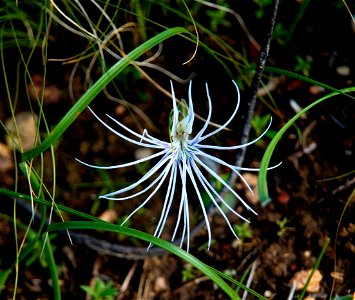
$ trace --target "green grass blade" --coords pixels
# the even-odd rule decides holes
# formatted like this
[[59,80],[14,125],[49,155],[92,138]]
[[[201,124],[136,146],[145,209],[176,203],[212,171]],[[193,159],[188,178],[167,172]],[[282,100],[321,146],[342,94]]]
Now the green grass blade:
[[348,91],[340,90],[328,85],[323,83],[304,76],[293,72],[282,69],[281,69],[274,67],[266,66],[264,70],[268,72],[281,74],[301,81],[306,82],[313,85],[317,85],[329,90],[337,93],[342,94],[353,99],[355,99],[355,97],[348,94],[347,95]]
[[220,271],[217,270],[211,267],[210,267],[213,271],[217,273],[218,275],[234,284],[238,287],[237,292],[241,287],[241,289],[246,290],[249,294],[254,296],[255,297],[260,300],[268,300],[267,298],[261,295],[255,291],[253,289],[249,288],[240,282],[234,279]]
[[11,269],[7,269],[7,270],[0,271],[0,294],[1,296],[1,292],[3,288],[5,288],[6,283],[9,276],[11,274],[12,268]]
[[[55,204],[55,209],[57,209],[60,211],[66,212],[81,218],[88,220],[99,222],[99,221],[104,222],[97,218],[88,214],[81,212],[65,206],[59,204]],[[31,200],[31,196],[24,194],[5,189],[1,188],[0,189],[0,194],[6,195],[12,198],[24,200],[30,202]],[[35,203],[49,207],[53,206],[53,203],[49,201],[39,198],[34,198],[36,197],[32,198]]]
[[[40,208],[41,218],[38,230],[37,229],[35,238],[33,238],[31,242],[26,245],[21,251],[20,255],[19,256],[19,261],[21,261],[30,254],[35,246],[36,243],[40,238],[42,234],[42,231],[44,227],[47,216],[47,211],[45,206],[41,204],[40,203]],[[32,192],[36,193],[40,197],[42,197],[41,187],[41,183],[39,182],[37,177],[35,176],[33,172],[31,172],[28,176],[26,167],[24,163],[20,163],[19,166],[24,175],[29,178],[31,182]],[[36,198],[34,197],[29,196],[29,201],[33,200]]]
[[58,300],[62,299],[61,298],[61,293],[59,280],[58,273],[58,269],[55,263],[55,261],[53,253],[53,249],[51,245],[50,239],[47,237],[44,242],[44,250],[45,256],[48,266],[50,273],[51,279],[52,279],[53,299]]
[[[296,120],[309,110],[324,101],[340,94],[344,94],[355,91],[355,87],[349,87],[351,88],[346,88],[329,94],[323,97],[312,103],[303,109],[285,124],[275,136],[270,143],[264,154],[260,167],[260,171],[258,177],[258,188],[261,204],[264,206],[268,204],[271,200],[268,193],[267,180],[267,169],[269,165],[271,157],[272,156],[277,144],[280,140],[285,132],[296,122]],[[354,98],[349,95],[353,100]]]
[[313,275],[315,271],[316,270],[318,269],[322,259],[326,251],[327,250],[331,240],[327,237],[321,251],[320,255],[319,255],[315,264],[302,290],[298,298],[298,300],[303,300],[306,293],[307,288],[311,281]]
[[153,47],[167,39],[175,35],[182,34],[190,34],[187,29],[180,27],[176,27],[163,31],[136,48],[120,60],[103,74],[84,94],[67,113],[50,133],[43,142],[33,149],[24,153],[23,153],[21,161],[27,161],[39,155],[56,142],[65,131],[75,120],[78,116],[90,103],[104,88],[112,80],[132,62],[136,60],[142,55]]
[[[101,224],[106,224],[110,225],[110,224],[99,219],[95,217],[59,204],[56,204],[56,209],[76,216],[84,219],[94,221],[94,224],[103,223]],[[5,189],[0,188],[0,194],[8,196],[12,198],[21,199],[25,201],[31,201],[31,197],[28,195],[20,193]],[[222,277],[239,286],[244,289],[245,286],[224,274],[208,266],[205,266],[213,270],[210,272],[216,272]],[[38,204],[44,205],[50,207],[53,205],[52,202],[42,199],[37,198],[33,198],[33,201]],[[261,296],[251,290],[250,293],[259,298],[259,299],[263,299]],[[166,250],[170,251],[169,246],[173,244],[171,244],[165,241],[161,241],[167,244],[168,248],[162,246]],[[155,243],[151,240],[145,240],[151,242],[159,246],[159,245]],[[133,230],[123,227],[118,228],[123,228],[122,230],[128,229],[129,230]],[[234,299],[239,299],[234,293]],[[95,229],[98,225],[91,226]],[[54,230],[60,230],[58,229],[54,228],[50,227]],[[180,249],[173,245],[176,248],[173,249]],[[186,252],[182,250],[183,253],[187,253]],[[181,257],[180,255],[176,254],[177,256]],[[192,259],[196,259],[193,256]],[[53,224],[49,226],[56,225]],[[150,235],[146,235],[150,237]],[[162,240],[157,239],[160,241]],[[58,223],[61,224],[63,223]]]
[[232,299],[241,299],[230,286],[214,271],[208,266],[190,254],[178,247],[164,240],[162,240],[146,233],[138,231],[133,229],[120,226],[108,223],[99,222],[77,221],[67,222],[55,223],[48,226],[48,231],[65,230],[84,229],[101,230],[110,231],[126,235],[132,237],[140,239],[164,249],[177,256],[194,266],[211,279],[215,283]]

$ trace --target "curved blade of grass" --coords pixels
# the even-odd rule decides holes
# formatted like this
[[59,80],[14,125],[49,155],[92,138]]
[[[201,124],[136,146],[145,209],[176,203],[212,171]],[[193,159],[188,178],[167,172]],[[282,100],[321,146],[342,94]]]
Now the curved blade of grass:
[[288,77],[294,78],[308,83],[314,85],[320,86],[331,91],[336,92],[340,94],[342,94],[353,99],[355,99],[355,97],[348,94],[347,95],[348,91],[340,90],[328,85],[318,81],[312,79],[293,72],[282,69],[280,69],[275,67],[265,66],[265,71],[273,73],[277,73],[280,74],[285,75]]
[[210,267],[213,271],[217,273],[218,275],[234,284],[238,287],[237,292],[239,289],[240,288],[246,291],[251,295],[255,296],[257,299],[264,300],[268,300],[267,298],[261,295],[255,291],[250,288],[249,288],[240,282],[234,279],[220,271],[217,270],[212,267]]
[[[58,223],[49,225],[48,231],[55,230],[65,230],[64,226],[68,226],[68,229],[102,229],[116,232],[138,238],[158,246],[166,250],[192,264],[217,284],[225,292],[229,295],[231,299],[240,299],[233,289],[231,288],[217,275],[215,270],[214,270],[183,250],[168,242],[157,238],[148,234],[132,229],[110,224],[90,215],[75,210],[62,205],[57,204],[56,208],[62,211],[64,211],[82,218],[91,220],[95,222],[84,221],[77,221]],[[5,189],[0,188],[0,193],[8,196],[14,198],[22,199],[27,201],[31,201],[31,196]],[[33,198],[33,202],[50,207],[52,206],[52,202],[38,198]],[[226,278],[232,282],[235,283],[234,279]]]
[[1,270],[0,273],[0,294],[1,296],[1,291],[6,287],[6,283],[9,276],[11,274],[12,268],[11,269]]
[[194,266],[207,276],[216,284],[232,299],[241,299],[230,286],[214,271],[210,267],[206,265],[195,257],[178,247],[164,240],[162,240],[146,233],[138,231],[133,229],[120,226],[113,224],[100,222],[78,221],[71,221],[69,222],[65,222],[50,224],[48,227],[48,231],[66,230],[82,229],[87,230],[89,229],[94,230],[102,230],[114,232],[126,235],[132,237],[140,239],[153,244],[164,249],[188,262]]
[[[43,248],[45,254],[45,258],[47,262],[52,282],[53,295],[53,299],[57,300],[61,300],[61,292],[57,267],[55,261],[52,247],[49,239],[42,236],[42,240]],[[33,232],[34,236],[28,244],[24,246],[19,256],[18,260],[20,261],[24,260],[27,256],[31,254],[37,242],[40,238],[42,234],[43,229],[46,222],[46,205],[40,202],[41,219],[39,229]],[[35,195],[37,194],[39,198],[43,198],[42,184],[35,175],[34,172],[27,173],[26,163],[20,163],[19,166],[25,176],[29,176],[29,179]],[[34,196],[28,196],[28,201],[33,201],[37,198]],[[51,205],[54,203],[47,202]]]
[[60,300],[61,298],[61,291],[59,279],[58,270],[55,261],[53,251],[49,237],[45,239],[44,236],[42,242],[44,242],[45,243],[44,248],[45,257],[47,262],[50,274],[50,276],[52,280],[53,298],[56,300]]
[[318,269],[322,259],[331,241],[329,237],[327,237],[321,251],[313,268],[298,298],[296,299],[300,300],[304,299],[305,293],[306,295],[307,288],[310,283],[315,271],[316,270]]
[[[40,203],[40,208],[41,218],[38,230],[37,230],[35,238],[22,249],[19,257],[19,261],[23,260],[26,257],[30,254],[35,246],[36,242],[40,239],[42,232],[43,229],[45,225],[45,221],[47,217],[47,211],[45,206],[41,204]],[[27,173],[27,169],[25,164],[20,162],[19,166],[21,170],[26,177],[27,177],[28,175],[31,182],[32,191],[36,194],[40,196],[37,197],[42,197],[41,184],[38,179],[33,172]],[[31,201],[35,199],[35,197],[27,196],[29,197],[29,201]]]
[[[39,198],[32,197],[28,195],[1,188],[0,189],[0,194],[9,196],[10,197],[16,199],[21,199],[29,202],[33,199],[34,202],[38,204],[48,206],[46,207],[50,207],[54,204],[50,201],[49,201]],[[104,222],[97,218],[88,214],[84,213],[68,207],[58,204],[56,204],[55,207],[57,209],[71,214],[82,218],[88,220],[90,220],[98,222]],[[4,201],[3,198],[2,201]],[[45,217],[44,220],[45,222]]]
[[354,99],[352,96],[345,94],[347,93],[355,91],[355,87],[352,87],[338,90],[323,97],[312,103],[303,109],[298,113],[283,126],[275,136],[270,143],[263,156],[260,167],[260,171],[258,177],[258,188],[261,204],[265,207],[271,200],[271,199],[268,193],[267,181],[266,177],[267,175],[267,171],[271,157],[275,149],[277,144],[280,140],[287,129],[291,127],[296,121],[299,117],[315,106],[324,101],[340,94],[344,95],[344,94]]
[[[44,245],[44,254],[45,254],[44,258],[46,261],[51,275],[53,292],[53,299],[60,300],[61,296],[59,280],[58,272],[54,257],[50,239],[46,239],[42,236],[41,244]],[[13,270],[16,266],[16,261],[11,267],[3,271],[0,271],[0,296],[2,288],[6,285],[7,279]],[[11,223],[15,222],[18,223],[18,228],[22,228],[20,229],[24,232],[28,231],[28,227],[20,221],[8,216],[5,214],[0,213],[0,218],[5,220]],[[34,230],[30,229],[28,236],[30,241],[36,239],[36,245],[38,240],[35,235],[37,234]],[[31,254],[34,252],[36,252],[33,247]]]
[[120,60],[103,74],[84,94],[67,113],[50,133],[43,142],[36,147],[22,154],[21,162],[26,161],[37,156],[44,151],[59,139],[59,138],[64,132],[75,120],[78,116],[90,103],[103,89],[113,79],[132,62],[136,60],[143,54],[155,46],[167,39],[175,35],[182,34],[191,34],[187,29],[180,27],[176,27],[163,31],[136,48]]
[[[56,203],[56,208],[61,211],[71,214],[84,219],[94,221],[97,223],[102,223],[107,224],[107,223],[93,216],[76,210]],[[213,268],[209,267],[212,271],[217,273],[220,277],[224,278],[234,284],[238,286],[244,290],[248,290],[249,293],[253,295],[259,299],[265,300],[265,298],[257,293],[250,289],[249,289],[239,282],[230,277],[223,273]],[[5,189],[0,188],[0,194],[8,196],[12,198],[21,199],[30,202],[31,200],[31,196],[24,194]],[[33,201],[38,204],[44,205],[50,207],[53,205],[52,202],[43,199],[37,198],[33,198]],[[235,298],[238,299],[240,298]]]

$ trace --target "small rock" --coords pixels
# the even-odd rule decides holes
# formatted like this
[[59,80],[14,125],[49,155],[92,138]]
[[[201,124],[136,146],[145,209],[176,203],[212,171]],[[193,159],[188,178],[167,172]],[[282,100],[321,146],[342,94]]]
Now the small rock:
[[107,222],[112,223],[116,222],[118,217],[118,215],[116,211],[112,209],[107,209],[99,216],[99,220],[100,219]]
[[277,201],[281,204],[286,205],[288,204],[291,198],[289,194],[287,192],[283,191],[282,191],[278,194],[277,199]]
[[337,74],[343,76],[349,76],[350,74],[350,68],[347,66],[338,66],[336,69]]
[[158,276],[155,281],[154,286],[154,291],[157,293],[162,293],[168,290],[168,286],[167,282],[165,278],[161,276]]
[[272,292],[270,290],[266,290],[264,293],[264,295],[266,298],[270,298],[272,296]]
[[313,95],[317,95],[323,92],[325,92],[325,88],[321,86],[313,85],[309,88],[309,92]]
[[123,115],[126,111],[126,107],[123,105],[118,105],[115,110],[116,115],[119,116]]
[[355,233],[355,224],[351,223],[348,225],[348,231],[351,233]]
[[312,254],[311,251],[307,250],[303,252],[303,256],[306,258],[310,258]]
[[6,137],[6,141],[10,148],[16,148],[22,151],[27,151],[31,149],[35,146],[36,140],[37,125],[38,116],[31,112],[22,112],[15,115],[15,120],[16,126],[15,126],[13,118],[10,118],[5,121],[5,125],[9,133]]

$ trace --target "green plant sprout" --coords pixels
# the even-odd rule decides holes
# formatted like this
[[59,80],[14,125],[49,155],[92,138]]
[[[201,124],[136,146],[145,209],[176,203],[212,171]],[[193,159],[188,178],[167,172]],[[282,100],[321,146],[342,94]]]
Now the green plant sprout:
[[240,224],[235,224],[233,227],[234,230],[238,236],[241,241],[243,241],[246,239],[250,239],[253,237],[253,233],[249,223],[248,222],[244,222]]
[[309,57],[304,58],[300,57],[302,56],[296,55],[296,64],[294,68],[295,71],[297,72],[301,72],[304,76],[308,77],[310,74],[311,67],[312,63],[312,59]]
[[[42,255],[43,253],[43,244],[39,241],[37,241],[34,247],[33,252],[27,257],[25,262],[25,266],[28,267],[35,262],[38,261],[40,262],[42,268],[48,268],[48,265],[47,258]],[[50,234],[48,237],[49,241],[53,241],[57,235]],[[32,231],[29,237],[30,242],[35,237],[35,233]],[[56,249],[56,246],[52,246],[53,253]]]
[[239,249],[238,253],[241,258],[243,250],[245,239],[250,239],[253,237],[253,233],[248,222],[242,222],[244,223],[234,225],[233,228],[239,239],[236,244]]
[[190,264],[185,264],[181,273],[182,277],[182,282],[186,282],[192,280],[196,278],[196,274],[195,274],[193,266]]
[[225,269],[223,273],[228,276],[231,277],[235,277],[237,275],[237,271],[234,269]]
[[286,225],[288,221],[287,217],[285,217],[281,220],[280,218],[280,220],[276,220],[276,224],[278,225],[279,229],[277,232],[277,236],[280,237],[281,237],[287,232],[288,228]]
[[119,293],[117,288],[113,286],[113,284],[112,280],[110,280],[106,282],[99,277],[98,276],[94,278],[95,282],[93,286],[81,285],[81,289],[85,291],[88,295],[92,297],[91,299],[94,300],[114,300]]
[[[251,123],[252,127],[257,135],[259,135],[267,128],[270,118],[270,116],[268,115],[263,116],[255,115],[252,120]],[[276,131],[272,130],[268,130],[265,135],[267,137],[271,139],[276,135]],[[264,144],[263,140],[260,140],[256,142],[256,145],[259,146],[263,147],[265,143]]]
[[[217,31],[217,30],[219,26],[223,26],[228,28],[231,26],[231,22],[226,19],[227,12],[224,10],[220,10],[213,9],[209,10],[205,10],[207,15],[210,19],[210,27],[212,31]],[[222,2],[217,0],[217,4],[222,5],[227,8],[229,7],[228,3],[219,4],[218,2]]]
[[253,1],[257,6],[258,7],[255,13],[256,18],[260,19],[263,18],[265,10],[266,7],[271,5],[272,4],[272,0],[253,0]]
[[275,26],[273,34],[273,38],[278,44],[283,45],[284,45],[286,40],[288,37],[289,32],[285,29],[283,24],[281,23],[276,23]]

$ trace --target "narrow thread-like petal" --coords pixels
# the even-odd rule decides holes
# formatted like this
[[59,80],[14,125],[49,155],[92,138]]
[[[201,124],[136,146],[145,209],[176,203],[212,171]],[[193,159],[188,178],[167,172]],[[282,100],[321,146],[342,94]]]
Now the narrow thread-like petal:
[[[168,174],[168,172],[165,172],[163,177],[160,181],[157,186],[149,196],[132,212],[131,213],[123,222],[121,225],[123,225],[139,210],[147,204],[150,199],[154,196],[161,186],[165,179]],[[169,163],[170,167],[173,162],[173,160],[172,159]],[[169,169],[168,167],[167,169]]]

